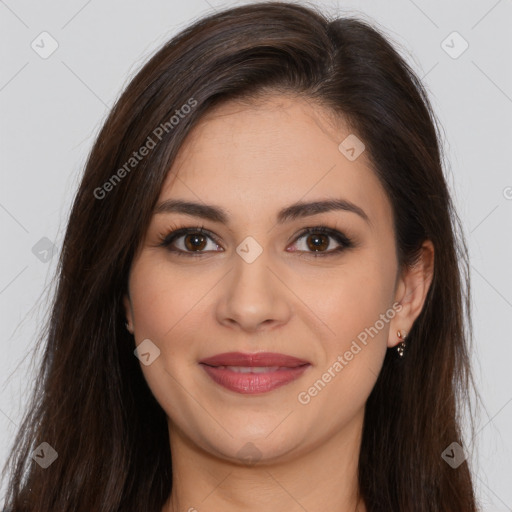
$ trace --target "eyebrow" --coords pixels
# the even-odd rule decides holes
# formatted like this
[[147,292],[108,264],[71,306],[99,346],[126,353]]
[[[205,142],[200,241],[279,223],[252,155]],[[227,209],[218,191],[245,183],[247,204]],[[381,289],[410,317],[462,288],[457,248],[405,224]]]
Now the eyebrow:
[[[371,226],[371,222],[368,216],[363,209],[348,200],[342,199],[331,199],[311,202],[298,202],[284,208],[278,212],[277,219],[277,223],[281,224],[301,218],[307,217],[331,211],[340,210],[355,213],[363,219]],[[180,213],[205,219],[225,224],[229,224],[229,214],[223,209],[216,206],[174,199],[170,199],[162,202],[155,207],[154,214],[173,213]]]

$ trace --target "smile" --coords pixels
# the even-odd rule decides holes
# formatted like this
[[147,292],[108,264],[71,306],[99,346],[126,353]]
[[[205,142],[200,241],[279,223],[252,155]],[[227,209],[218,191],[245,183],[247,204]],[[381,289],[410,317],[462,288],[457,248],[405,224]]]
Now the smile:
[[232,391],[243,394],[257,394],[271,391],[287,384],[297,379],[312,365],[308,362],[294,357],[281,354],[265,353],[246,354],[240,353],[225,353],[200,361],[201,365],[209,377],[217,384]]

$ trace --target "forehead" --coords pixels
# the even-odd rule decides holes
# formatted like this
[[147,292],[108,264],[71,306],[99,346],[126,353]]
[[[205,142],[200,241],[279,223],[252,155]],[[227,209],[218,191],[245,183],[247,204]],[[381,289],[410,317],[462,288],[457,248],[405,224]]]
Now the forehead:
[[316,103],[296,96],[274,95],[250,103],[233,101],[225,103],[208,112],[187,136],[163,185],[159,200],[174,198],[198,201],[221,206],[236,215],[254,219],[254,212],[272,213],[291,203],[321,199],[346,199],[360,206],[374,220],[391,221],[391,205],[364,152],[354,160],[349,160],[339,149],[339,144],[352,134],[342,119]]

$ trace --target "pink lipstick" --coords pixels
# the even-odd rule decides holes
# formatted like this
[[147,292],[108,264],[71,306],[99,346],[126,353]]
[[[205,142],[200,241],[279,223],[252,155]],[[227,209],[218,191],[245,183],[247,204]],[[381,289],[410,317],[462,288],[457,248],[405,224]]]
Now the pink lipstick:
[[266,352],[247,354],[236,352],[230,352],[216,355],[199,361],[201,365],[209,376],[218,384],[232,391],[244,394],[255,394],[268,392],[295,380],[300,377],[311,364],[307,361],[295,357],[282,354]]

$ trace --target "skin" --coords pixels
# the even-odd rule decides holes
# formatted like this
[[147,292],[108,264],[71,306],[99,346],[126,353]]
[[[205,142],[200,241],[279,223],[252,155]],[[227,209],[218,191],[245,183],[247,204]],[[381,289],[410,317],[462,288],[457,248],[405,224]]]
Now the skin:
[[[337,147],[351,132],[339,117],[304,98],[274,93],[249,103],[229,102],[209,112],[188,136],[162,188],[158,203],[171,198],[222,206],[229,214],[228,225],[175,212],[155,214],[131,268],[128,294],[124,299],[127,319],[137,344],[148,338],[160,349],[160,355],[148,366],[140,364],[152,392],[167,414],[174,476],[172,493],[161,512],[224,511],[366,511],[357,498],[357,467],[365,403],[375,383],[388,348],[398,345],[397,330],[408,332],[421,311],[431,280],[434,250],[430,241],[424,243],[422,257],[414,268],[400,269],[397,262],[391,205],[364,152],[354,162],[346,158]],[[300,378],[268,393],[245,395],[230,391],[213,382],[197,361],[215,354],[232,351],[249,352],[271,351],[291,355],[308,361],[312,364]],[[395,314],[307,405],[298,402],[298,394],[308,390],[349,348],[358,335],[391,309]],[[370,222],[351,211],[335,210],[276,224],[277,211],[295,202],[344,198],[363,209]],[[202,256],[179,256],[158,244],[174,227],[203,227],[217,236],[218,242],[207,237]],[[298,237],[303,228],[321,225],[339,230],[357,245],[341,252],[315,257],[310,235]],[[247,263],[235,250],[248,235],[254,238],[264,250],[253,263]],[[248,442],[254,445],[257,455],[251,464],[244,461]],[[184,235],[173,243],[176,248],[193,252]],[[326,234],[324,252],[341,245]],[[393,303],[401,303],[400,312],[393,311]]]

